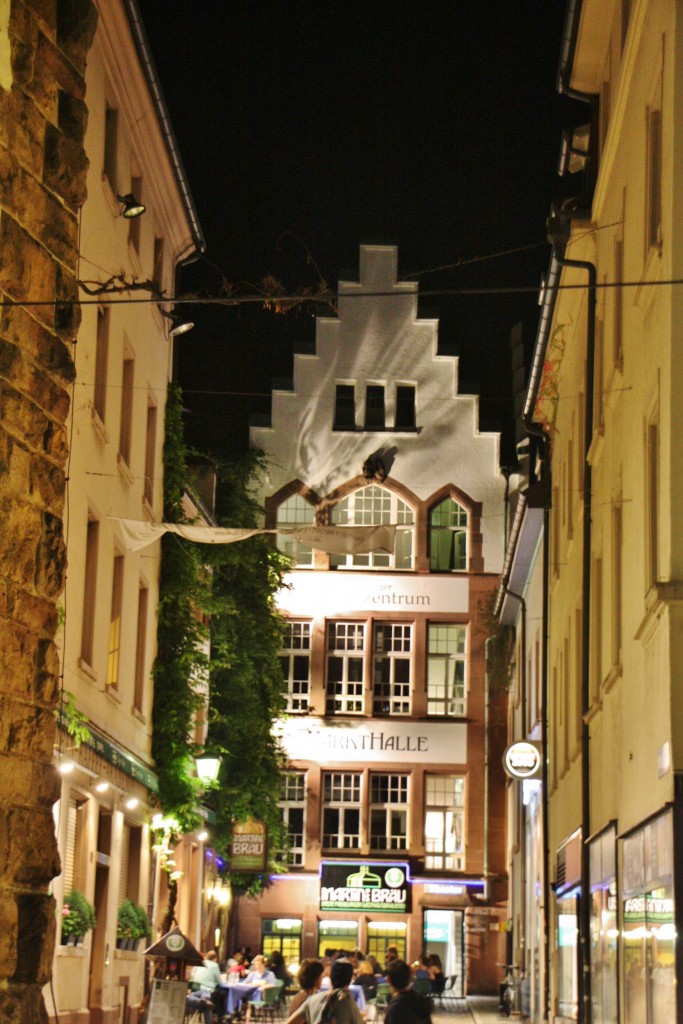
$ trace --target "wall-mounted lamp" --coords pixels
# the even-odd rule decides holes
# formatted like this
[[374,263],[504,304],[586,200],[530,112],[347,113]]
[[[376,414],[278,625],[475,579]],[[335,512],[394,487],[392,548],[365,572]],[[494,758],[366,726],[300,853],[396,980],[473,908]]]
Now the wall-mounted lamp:
[[211,785],[217,781],[220,767],[221,759],[214,757],[195,758],[197,776],[202,784],[207,787]]
[[122,205],[121,215],[126,219],[133,219],[143,214],[146,209],[145,205],[141,202],[131,193],[123,195],[117,195],[117,199]]
[[109,782],[102,780],[96,784],[94,788],[98,793],[102,793],[106,792],[109,788]]
[[201,842],[205,842],[208,838],[209,834],[205,829],[198,834],[197,839]]
[[139,801],[137,798],[131,798],[126,801],[125,807],[129,810],[133,810],[138,807]]
[[70,774],[74,769],[75,765],[74,765],[73,761],[68,760],[64,760],[59,763],[58,768],[59,772],[64,775]]
[[176,311],[169,312],[161,310],[163,316],[167,318],[171,321],[171,326],[169,330],[169,336],[174,337],[185,333],[194,328],[194,323]]

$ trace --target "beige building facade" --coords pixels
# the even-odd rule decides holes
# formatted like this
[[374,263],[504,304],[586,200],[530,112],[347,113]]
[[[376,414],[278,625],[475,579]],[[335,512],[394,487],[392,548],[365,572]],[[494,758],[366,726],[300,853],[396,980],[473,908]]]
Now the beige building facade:
[[681,5],[672,1],[585,2],[569,5],[560,69],[560,89],[585,102],[586,122],[562,148],[567,188],[572,196],[549,222],[553,249],[527,403],[528,422],[547,431],[551,500],[548,561],[547,754],[549,874],[554,894],[547,923],[550,939],[549,1019],[648,1024],[683,1019],[683,964],[680,951],[681,791],[679,774],[683,768],[680,660],[683,541],[677,525],[681,471],[679,383],[682,367],[680,274],[681,104],[683,99]]
[[[58,931],[52,988],[44,993],[50,1017],[66,1024],[134,1022],[143,994],[143,958],[140,951],[117,948],[117,910],[126,897],[154,913],[158,897],[150,851],[150,821],[157,784],[151,756],[152,668],[155,655],[160,553],[159,543],[134,554],[126,551],[117,538],[115,517],[159,521],[163,518],[163,444],[166,395],[172,368],[171,321],[160,311],[172,305],[125,301],[130,298],[151,299],[150,287],[129,293],[117,288],[116,275],[123,273],[123,282],[152,282],[157,292],[173,297],[175,272],[180,261],[203,249],[202,237],[154,71],[135,2],[98,2],[98,24],[86,71],[89,117],[84,147],[89,160],[87,200],[81,215],[79,272],[83,319],[75,354],[76,375],[72,394],[66,523],[68,569],[60,638],[64,691],[55,759],[62,776],[61,797],[53,809],[63,871],[53,882],[59,922],[66,920],[65,901],[72,889],[83,893],[96,909],[97,925],[75,944]],[[72,706],[87,719],[90,736],[78,747],[68,730]],[[121,197],[130,194],[146,206],[142,217],[123,218]]]

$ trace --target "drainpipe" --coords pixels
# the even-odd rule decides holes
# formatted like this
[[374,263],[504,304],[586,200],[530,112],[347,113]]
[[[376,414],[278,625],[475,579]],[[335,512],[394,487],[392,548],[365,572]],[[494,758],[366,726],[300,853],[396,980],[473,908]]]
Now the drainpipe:
[[542,770],[542,832],[543,854],[543,953],[544,975],[543,998],[544,1021],[551,1021],[550,979],[550,938],[548,925],[550,906],[550,852],[549,829],[549,766],[547,754],[548,748],[548,645],[549,603],[547,580],[549,579],[550,553],[549,543],[550,511],[547,506],[543,512],[543,571],[542,622],[541,685],[542,718],[541,725],[541,736],[543,753]]
[[485,697],[484,720],[484,795],[483,802],[484,824],[484,847],[483,864],[484,898],[487,902],[490,897],[489,866],[489,769],[490,759],[489,736],[490,698],[490,674],[489,670],[490,658],[490,647],[494,637],[488,636],[485,642]]
[[595,264],[588,261],[567,259],[557,255],[558,250],[563,252],[570,235],[570,221],[565,217],[557,215],[549,217],[548,234],[559,266],[585,271],[588,276],[587,338],[586,347],[586,392],[584,425],[583,520],[581,700],[582,716],[581,739],[581,797],[582,817],[580,941],[580,994],[583,1012],[581,1019],[586,1024],[590,1024],[591,1016],[590,909],[589,851],[587,840],[591,833],[590,800],[590,733],[587,716],[590,706],[590,682],[589,678],[590,656],[590,622],[592,469],[588,457],[593,431],[594,377],[597,272]]

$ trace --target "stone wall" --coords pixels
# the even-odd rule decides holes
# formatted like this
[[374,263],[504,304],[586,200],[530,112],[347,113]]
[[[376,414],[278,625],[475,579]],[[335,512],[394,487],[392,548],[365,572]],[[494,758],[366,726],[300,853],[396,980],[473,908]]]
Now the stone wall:
[[65,564],[63,521],[68,440],[66,425],[73,374],[72,347],[78,329],[79,309],[69,301],[77,298],[78,212],[84,201],[87,160],[83,147],[86,120],[84,67],[98,17],[90,0],[0,0],[0,298],[28,304],[0,308],[0,679],[0,1019],[5,1024],[30,1024],[47,1019],[40,988],[49,978],[55,935],[54,901],[48,894],[49,881],[60,870],[51,809],[60,792],[52,757],[60,669],[54,637],[58,622],[56,603],[64,584]]

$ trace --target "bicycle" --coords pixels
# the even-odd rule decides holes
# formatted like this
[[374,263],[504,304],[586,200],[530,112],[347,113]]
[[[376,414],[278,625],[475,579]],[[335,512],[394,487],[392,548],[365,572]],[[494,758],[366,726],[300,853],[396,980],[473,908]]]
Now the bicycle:
[[499,1011],[502,1016],[509,1017],[514,1014],[516,1016],[521,1013],[520,986],[524,971],[518,964],[497,964],[505,969],[505,976],[500,988],[500,1002]]

